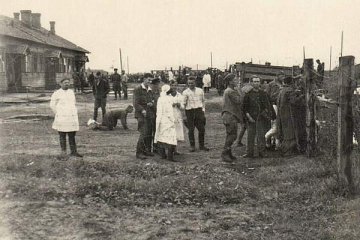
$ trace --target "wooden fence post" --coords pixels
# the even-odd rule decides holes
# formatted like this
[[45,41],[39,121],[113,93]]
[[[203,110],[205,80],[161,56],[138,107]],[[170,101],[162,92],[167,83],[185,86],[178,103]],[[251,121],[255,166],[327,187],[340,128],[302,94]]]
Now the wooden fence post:
[[306,98],[306,119],[307,141],[307,150],[306,148],[307,157],[313,157],[316,153],[317,149],[316,144],[316,139],[315,135],[316,133],[315,110],[315,100],[316,96],[313,92],[315,84],[314,74],[313,59],[304,59],[304,74],[305,78]]
[[339,58],[339,75],[338,82],[339,94],[338,117],[338,134],[337,157],[337,166],[340,183],[351,192],[356,191],[356,186],[358,182],[359,174],[359,166],[354,165],[355,160],[351,159],[351,155],[353,144],[353,123],[352,102],[353,90],[354,92],[353,81],[355,75],[354,60],[355,60],[354,56],[345,56]]

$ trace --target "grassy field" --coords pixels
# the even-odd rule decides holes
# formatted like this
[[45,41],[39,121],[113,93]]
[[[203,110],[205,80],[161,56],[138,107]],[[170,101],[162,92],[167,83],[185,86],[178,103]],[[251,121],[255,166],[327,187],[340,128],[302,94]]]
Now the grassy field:
[[[138,136],[136,121],[131,113],[128,120],[130,131],[117,127],[114,131],[94,131],[87,129],[86,122],[92,115],[93,104],[91,95],[77,95],[81,126],[77,138],[79,152],[85,155],[83,159],[71,158],[67,161],[59,161],[56,157],[59,153],[58,135],[51,127],[52,119],[28,120],[6,120],[10,116],[29,114],[51,114],[48,103],[12,105],[1,105],[0,115],[1,159],[0,163],[1,189],[1,212],[0,239],[86,239],[220,239],[360,239],[359,220],[360,200],[350,197],[338,187],[335,174],[334,141],[334,123],[330,121],[322,128],[321,144],[325,154],[313,159],[298,156],[291,158],[280,158],[273,152],[269,158],[248,160],[239,158],[234,165],[225,165],[219,160],[225,136],[220,114],[221,99],[212,91],[208,97],[207,111],[206,142],[212,151],[189,153],[188,142],[179,144],[179,162],[169,162],[156,156],[143,161],[135,159],[135,147]],[[111,95],[108,105],[109,109],[123,107],[132,102],[131,98],[127,101],[115,101]],[[238,157],[245,152],[245,148],[235,147],[234,152]],[[333,117],[334,111],[329,111],[323,117]]]

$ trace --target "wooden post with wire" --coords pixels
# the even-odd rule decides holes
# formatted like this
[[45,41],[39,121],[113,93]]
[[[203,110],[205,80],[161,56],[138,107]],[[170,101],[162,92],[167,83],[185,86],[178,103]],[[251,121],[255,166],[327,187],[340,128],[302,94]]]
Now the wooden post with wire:
[[355,69],[354,64],[355,60],[355,56],[345,56],[339,58],[339,72],[338,85],[339,93],[338,116],[338,129],[337,135],[338,139],[337,152],[337,167],[340,183],[345,189],[350,191],[350,193],[360,193],[360,188],[359,184],[360,180],[360,168],[359,159],[351,158],[351,156],[353,145],[353,133],[354,127],[352,107],[352,98],[354,89],[353,80],[355,76]]
[[307,157],[314,157],[317,152],[316,137],[316,133],[315,110],[315,99],[316,97],[314,93],[315,87],[315,77],[313,63],[313,59],[304,59],[304,64],[303,62],[304,68],[305,79],[306,99],[306,120],[307,142],[307,150],[306,148]]

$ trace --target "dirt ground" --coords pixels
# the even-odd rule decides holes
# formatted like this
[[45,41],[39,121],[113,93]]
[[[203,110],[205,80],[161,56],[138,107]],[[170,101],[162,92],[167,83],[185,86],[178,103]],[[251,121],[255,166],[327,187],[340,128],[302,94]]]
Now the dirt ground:
[[[157,156],[142,161],[135,158],[135,146],[138,138],[137,123],[132,113],[128,119],[129,131],[118,127],[113,131],[95,131],[87,129],[86,122],[92,116],[93,102],[91,94],[77,96],[80,119],[80,130],[77,135],[78,151],[85,156],[81,159],[69,158],[66,162],[56,159],[60,151],[57,133],[51,127],[53,121],[45,116],[52,115],[47,103],[11,104],[1,104],[0,109],[0,175],[1,179],[0,192],[0,239],[166,239],[342,239],[360,239],[360,200],[347,196],[337,185],[332,148],[327,149],[320,157],[309,159],[303,156],[288,158],[279,158],[276,153],[270,153],[271,157],[264,159],[259,158],[248,160],[239,157],[234,165],[222,164],[220,157],[225,135],[220,115],[221,98],[213,90],[207,97],[207,111],[206,142],[211,152],[197,152],[190,154],[188,150],[188,142],[180,143],[178,149],[183,155],[176,157],[180,162],[169,162]],[[125,107],[131,103],[133,99],[116,101],[110,95],[107,109]],[[8,117],[34,114],[44,115],[34,120]],[[239,156],[245,152],[245,148],[234,147],[235,154]]]

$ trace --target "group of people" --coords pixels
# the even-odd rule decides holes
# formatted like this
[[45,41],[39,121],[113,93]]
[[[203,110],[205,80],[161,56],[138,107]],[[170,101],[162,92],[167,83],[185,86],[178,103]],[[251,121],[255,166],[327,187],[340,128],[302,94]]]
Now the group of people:
[[[154,156],[155,153],[159,154],[162,158],[166,158],[171,161],[177,161],[173,156],[181,154],[176,149],[178,141],[184,141],[184,123],[188,130],[188,134],[190,145],[190,151],[195,153],[195,127],[198,131],[199,150],[210,151],[205,145],[205,126],[206,122],[205,115],[205,103],[204,92],[202,89],[195,86],[195,77],[189,77],[188,82],[188,88],[181,93],[177,90],[177,82],[170,79],[169,84],[165,84],[160,87],[160,80],[148,73],[144,75],[143,81],[139,86],[134,89],[134,99],[135,117],[138,122],[138,130],[140,133],[136,149],[136,157],[139,159],[145,159],[150,156]],[[186,119],[182,118],[185,110]]]
[[[252,76],[250,80],[244,79],[239,87],[238,84],[238,78],[233,74],[228,74],[224,79],[227,86],[223,96],[223,102],[222,119],[226,129],[226,138],[223,152],[221,155],[224,162],[233,162],[236,158],[232,153],[232,146],[238,138],[238,146],[243,146],[242,139],[246,130],[247,132],[247,145],[246,154],[242,156],[246,158],[251,158],[255,157],[255,142],[256,142],[259,157],[267,157],[267,148],[270,149],[274,146],[279,150],[282,156],[289,156],[298,153],[302,153],[306,151],[307,136],[306,133],[306,116],[305,93],[302,80],[299,78],[295,79],[290,76],[286,76],[281,72],[277,78],[268,84],[263,81],[257,76]],[[238,127],[238,123],[240,126],[240,132],[239,136],[237,135]]]
[[[222,120],[226,130],[226,137],[223,151],[221,155],[223,161],[232,163],[236,158],[232,152],[233,143],[237,140],[239,146],[243,146],[242,139],[247,130],[247,146],[246,153],[243,157],[251,158],[255,157],[255,141],[259,157],[267,157],[266,150],[274,145],[285,156],[306,151],[306,111],[304,89],[304,84],[300,78],[296,79],[290,76],[286,76],[282,73],[273,81],[268,84],[255,75],[250,79],[244,79],[240,82],[238,77],[234,73],[229,73],[222,79],[227,87],[224,92],[223,99]],[[173,155],[178,155],[177,147],[178,141],[184,141],[184,124],[188,130],[188,137],[190,145],[190,152],[196,152],[195,127],[198,132],[198,144],[199,150],[210,151],[205,145],[205,102],[204,91],[196,85],[196,77],[188,76],[187,87],[181,94],[177,88],[177,80],[170,80],[168,84],[161,85],[160,80],[148,72],[144,77],[142,83],[134,89],[134,96],[133,103],[138,124],[139,137],[136,148],[136,158],[145,159],[156,154],[171,161],[176,161]],[[70,79],[65,78],[60,82],[61,88],[52,95],[50,105],[55,114],[53,128],[59,132],[62,155],[66,154],[66,135],[68,135],[72,155],[81,157],[76,148],[75,135],[79,128],[77,112],[75,105],[75,94],[70,88]],[[111,119],[106,117],[106,97],[110,90],[108,81],[98,72],[93,83],[93,88],[95,100],[93,117],[96,122],[98,107],[102,108],[103,119]],[[115,121],[133,111],[131,105],[119,115]],[[240,132],[238,136],[238,125],[240,125]],[[127,128],[125,119],[124,128]],[[117,126],[112,123],[112,127]]]

